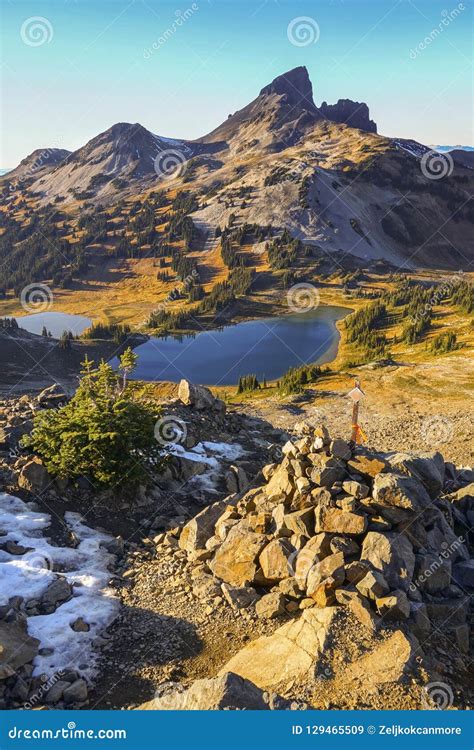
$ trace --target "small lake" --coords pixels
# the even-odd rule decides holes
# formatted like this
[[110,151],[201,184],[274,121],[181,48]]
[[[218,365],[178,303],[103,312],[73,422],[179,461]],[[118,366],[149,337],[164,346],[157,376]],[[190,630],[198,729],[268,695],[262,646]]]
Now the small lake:
[[[322,364],[332,360],[336,355],[340,336],[334,323],[351,312],[347,308],[328,306],[310,312],[244,322],[221,329],[200,332],[193,336],[182,336],[154,337],[134,350],[138,357],[138,365],[133,377],[149,381],[168,381],[177,382],[184,377],[195,383],[209,385],[235,385],[241,375],[255,373],[260,381],[265,376],[269,381],[278,378],[291,367],[311,363]],[[111,365],[118,365],[115,358]]]
[[59,338],[65,330],[70,331],[76,336],[80,334],[91,325],[92,321],[88,318],[84,316],[58,312],[43,312],[15,318],[21,328],[35,334],[41,335],[44,325],[54,338]]

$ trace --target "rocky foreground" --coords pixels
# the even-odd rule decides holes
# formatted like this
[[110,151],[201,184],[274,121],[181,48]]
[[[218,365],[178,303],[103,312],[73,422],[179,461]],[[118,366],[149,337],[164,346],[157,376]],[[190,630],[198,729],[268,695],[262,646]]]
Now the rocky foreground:
[[[377,453],[330,436],[326,427],[300,422],[290,436],[239,413],[230,413],[205,390],[187,386],[180,388],[180,399],[167,405],[167,414],[186,426],[181,439],[167,446],[170,457],[169,469],[152,490],[141,490],[139,509],[124,501],[119,512],[101,517],[111,536],[96,540],[105,551],[113,596],[122,606],[95,636],[97,672],[88,674],[83,663],[41,681],[37,644],[32,634],[35,620],[77,600],[76,582],[65,589],[66,572],[54,565],[50,580],[34,605],[15,596],[0,609],[2,645],[15,635],[30,646],[12,671],[4,652],[0,680],[5,706],[20,708],[33,697],[38,705],[162,709],[417,708],[469,708],[470,596],[474,587],[474,563],[470,553],[470,530],[474,517],[474,472],[445,461],[440,453]],[[88,491],[52,484],[37,458],[7,454],[4,459],[4,477],[10,493],[17,484],[19,494],[58,509],[58,502],[83,504]],[[0,544],[1,562],[26,553],[11,533]],[[94,619],[86,608],[68,624],[73,632],[94,628]],[[51,404],[58,395],[51,391],[32,404],[24,401],[21,410],[41,408],[41,401]],[[121,516],[125,541],[115,538],[111,516]],[[13,407],[9,402],[5,440],[12,440]],[[57,535],[55,543],[67,547],[79,543]],[[133,537],[124,529],[133,522]],[[99,522],[93,513],[87,523]]]

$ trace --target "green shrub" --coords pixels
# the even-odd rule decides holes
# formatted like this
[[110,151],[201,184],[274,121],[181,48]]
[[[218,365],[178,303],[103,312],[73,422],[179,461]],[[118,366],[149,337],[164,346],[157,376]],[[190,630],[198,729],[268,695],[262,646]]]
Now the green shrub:
[[136,363],[136,356],[128,349],[120,359],[123,376],[122,382],[110,365],[102,361],[97,368],[87,358],[83,365],[82,378],[74,397],[62,408],[42,411],[35,417],[33,432],[22,442],[42,457],[47,470],[55,477],[74,479],[84,475],[100,487],[118,487],[133,486],[146,480],[151,465],[159,462],[159,446],[154,436],[154,428],[157,416],[148,403],[138,397],[137,385],[126,384],[126,377]]

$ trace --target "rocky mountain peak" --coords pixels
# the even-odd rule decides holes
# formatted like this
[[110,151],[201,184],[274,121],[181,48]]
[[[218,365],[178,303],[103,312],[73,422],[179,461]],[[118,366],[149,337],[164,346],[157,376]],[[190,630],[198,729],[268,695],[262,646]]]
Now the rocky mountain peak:
[[307,109],[315,109],[312,86],[306,66],[299,66],[277,77],[260,91],[260,96],[276,94],[285,97],[287,102],[294,106],[300,105]]
[[324,117],[334,122],[346,124],[351,127],[360,129],[370,133],[377,133],[377,126],[375,122],[370,119],[369,109],[366,103],[356,102],[349,99],[339,99],[336,104],[330,105],[323,101],[318,110]]

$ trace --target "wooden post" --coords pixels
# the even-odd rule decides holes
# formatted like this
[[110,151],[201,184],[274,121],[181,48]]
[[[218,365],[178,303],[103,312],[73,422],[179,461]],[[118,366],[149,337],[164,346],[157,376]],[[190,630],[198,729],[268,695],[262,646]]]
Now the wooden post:
[[359,401],[353,403],[352,418],[352,423],[351,442],[355,445],[357,441],[358,431],[358,423],[359,405]]
[[361,388],[359,379],[355,379],[354,388],[349,392],[348,396],[353,401],[352,418],[352,424],[350,445],[353,449],[359,441],[362,430],[361,430],[358,423],[359,411],[359,405],[360,401],[365,395]]

